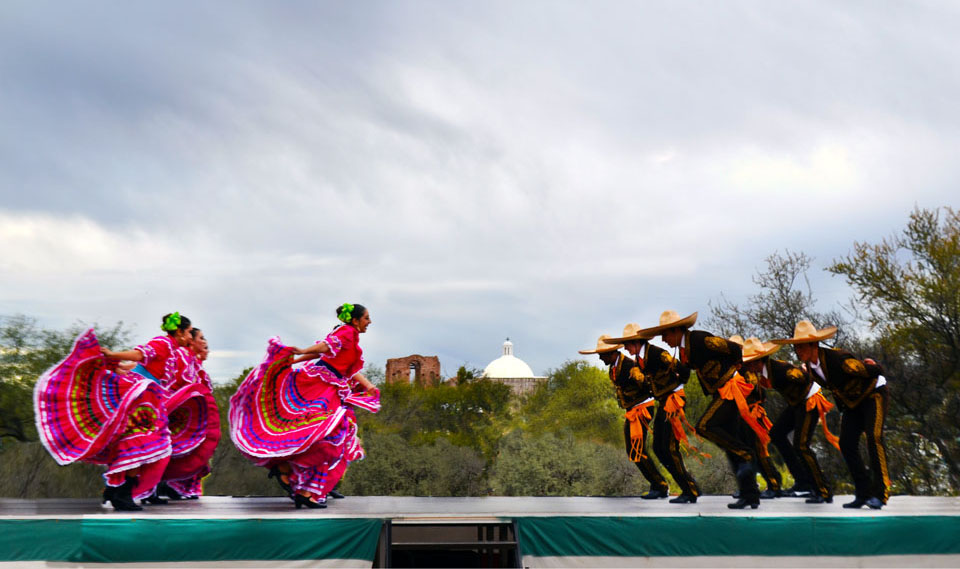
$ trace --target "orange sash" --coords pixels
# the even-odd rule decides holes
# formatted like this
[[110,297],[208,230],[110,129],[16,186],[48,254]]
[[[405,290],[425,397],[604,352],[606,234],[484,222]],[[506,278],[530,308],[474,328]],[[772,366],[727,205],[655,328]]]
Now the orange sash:
[[766,446],[770,440],[769,433],[763,429],[751,412],[746,402],[745,396],[751,393],[754,387],[743,378],[739,373],[735,373],[733,377],[718,389],[718,393],[722,399],[734,401],[743,419],[751,428],[756,434],[762,446]]
[[706,458],[711,458],[710,454],[704,453],[689,443],[685,428],[696,434],[694,427],[687,420],[684,409],[685,405],[685,391],[681,389],[670,394],[663,403],[663,410],[666,414],[666,418],[670,422],[675,438],[679,443],[681,448],[688,447],[696,453]]
[[646,403],[640,404],[625,412],[625,418],[630,422],[630,430],[631,446],[630,459],[636,462],[640,460],[643,454],[644,438],[644,425],[641,420],[649,422],[651,418],[650,407],[651,409],[656,401],[652,400]]
[[[750,406],[750,411],[752,416],[769,437],[769,432],[773,425],[772,421],[769,418],[767,413],[761,403],[757,402]],[[760,452],[762,456],[767,457],[770,455],[766,444],[760,446]]]
[[826,440],[839,451],[840,449],[838,437],[834,435],[829,431],[826,419],[826,413],[833,409],[834,405],[827,400],[820,390],[814,395],[807,399],[805,407],[808,412],[814,409],[817,409]]

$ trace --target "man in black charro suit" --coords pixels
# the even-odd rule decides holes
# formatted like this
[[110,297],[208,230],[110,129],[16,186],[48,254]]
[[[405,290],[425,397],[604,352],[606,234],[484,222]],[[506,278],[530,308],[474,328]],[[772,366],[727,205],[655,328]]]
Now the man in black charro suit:
[[631,354],[649,385],[658,404],[653,423],[653,450],[656,457],[666,468],[681,490],[681,494],[671,499],[671,503],[695,503],[700,494],[696,481],[686,468],[681,451],[681,443],[688,444],[684,425],[688,425],[685,414],[685,396],[683,385],[689,377],[690,370],[682,366],[662,348],[649,344],[650,337],[639,333],[639,325],[629,323],[624,329],[623,337],[607,340],[623,343],[625,349]]
[[758,508],[760,494],[756,479],[755,444],[751,436],[751,429],[741,424],[745,413],[741,387],[745,382],[737,373],[742,363],[742,353],[741,346],[726,339],[704,331],[688,329],[696,322],[697,312],[683,319],[674,311],[666,311],[660,316],[660,325],[642,330],[642,334],[653,337],[659,334],[670,347],[679,348],[681,364],[695,371],[704,393],[713,398],[697,425],[697,434],[711,441],[724,450],[737,480],[739,496],[737,501],[728,505],[730,509]]
[[667,497],[668,485],[660,473],[645,447],[654,399],[649,384],[636,362],[619,351],[621,345],[612,341],[609,336],[603,335],[598,340],[597,348],[593,350],[580,350],[581,355],[596,353],[605,364],[609,366],[609,375],[615,389],[618,403],[625,411],[624,433],[625,445],[628,457],[637,467],[650,484],[650,489],[647,494],[642,495],[643,500]]
[[[890,486],[883,435],[883,425],[888,406],[888,392],[882,368],[870,359],[859,359],[848,352],[819,346],[819,341],[835,336],[837,329],[834,325],[818,331],[808,320],[797,323],[793,338],[777,339],[771,341],[780,344],[793,344],[798,358],[805,363],[813,380],[831,390],[841,411],[840,448],[855,485],[855,499],[842,507],[847,508],[859,508],[865,505],[873,509],[881,509],[888,499]],[[870,464],[869,470],[864,464],[859,451],[859,440],[865,434]]]

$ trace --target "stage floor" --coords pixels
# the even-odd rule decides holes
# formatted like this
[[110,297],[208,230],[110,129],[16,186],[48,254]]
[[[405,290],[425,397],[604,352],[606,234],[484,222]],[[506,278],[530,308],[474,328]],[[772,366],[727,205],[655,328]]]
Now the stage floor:
[[895,516],[960,516],[960,497],[893,496],[883,510],[875,511],[865,507],[857,510],[844,509],[840,505],[851,500],[853,496],[837,496],[832,504],[806,504],[801,498],[782,498],[762,501],[757,510],[729,510],[726,505],[734,500],[728,496],[703,496],[694,504],[671,504],[666,500],[643,500],[637,497],[473,497],[468,498],[351,496],[341,500],[330,500],[328,508],[319,510],[296,510],[289,499],[277,497],[237,497],[207,496],[197,500],[171,502],[167,505],[147,506],[140,512],[118,512],[94,499],[55,499],[33,500],[0,499],[0,519],[70,519],[95,517],[118,518],[187,518],[194,519],[327,517],[332,518],[382,518],[396,521],[435,520],[468,520],[525,517],[591,516],[614,517],[675,517],[698,516],[721,517],[872,517]]
[[296,510],[286,497],[211,497],[147,507],[141,512],[117,512],[93,499],[26,500],[0,499],[0,568],[117,566],[132,567],[386,567],[425,566],[422,556],[467,551],[471,559],[500,559],[491,566],[510,566],[504,560],[523,557],[512,566],[535,567],[765,567],[770,565],[817,567],[908,566],[960,567],[960,498],[895,496],[883,510],[845,510],[840,505],[853,497],[837,496],[833,504],[807,504],[800,498],[765,499],[758,510],[729,510],[730,496],[705,496],[693,505],[670,504],[667,500],[643,500],[637,497],[497,497],[463,498],[350,496],[321,510]]

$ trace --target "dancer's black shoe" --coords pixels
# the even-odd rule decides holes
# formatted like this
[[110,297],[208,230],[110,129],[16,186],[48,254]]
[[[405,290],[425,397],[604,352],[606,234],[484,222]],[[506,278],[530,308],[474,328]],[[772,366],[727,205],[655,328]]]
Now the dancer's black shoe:
[[168,504],[168,500],[159,497],[158,490],[155,489],[151,495],[146,498],[141,499],[141,504],[160,505],[164,505]]
[[134,484],[133,479],[128,478],[122,486],[113,488],[112,492],[108,498],[116,511],[143,511],[142,507],[136,504],[132,498],[132,491]]
[[641,499],[651,500],[654,499],[659,499],[668,497],[668,494],[666,490],[656,489],[650,489],[647,493],[640,496]]
[[282,476],[283,475],[275,465],[269,470],[268,474],[268,478],[275,478],[281,487],[287,495],[292,495],[293,491],[292,487],[287,483],[283,481]]
[[748,506],[753,509],[757,509],[759,506],[759,499],[750,500],[742,498],[736,501],[736,502],[728,504],[727,507],[731,509],[744,509]]
[[825,497],[818,495],[813,495],[805,500],[805,503],[813,504],[830,503],[834,502],[832,496]]
[[856,497],[852,502],[846,503],[842,505],[843,508],[850,509],[858,509],[865,505],[867,500],[859,497]]
[[328,494],[328,497],[335,499],[342,499],[346,496],[340,493],[335,490],[331,490]]
[[776,490],[767,489],[760,493],[759,498],[762,499],[773,499],[781,496],[780,491]]
[[300,509],[302,507],[306,507],[311,509],[315,509],[326,508],[326,503],[322,502],[317,502],[312,500],[306,496],[297,493],[292,495],[296,509]]
[[885,505],[880,499],[875,497],[870,497],[872,498],[867,499],[865,503],[870,509],[879,510]]
[[693,504],[697,502],[697,496],[690,494],[681,494],[676,497],[669,500],[670,503],[685,504]]
[[165,482],[161,482],[157,490],[157,494],[160,495],[162,494],[171,500],[177,501],[185,499],[185,497],[171,487]]

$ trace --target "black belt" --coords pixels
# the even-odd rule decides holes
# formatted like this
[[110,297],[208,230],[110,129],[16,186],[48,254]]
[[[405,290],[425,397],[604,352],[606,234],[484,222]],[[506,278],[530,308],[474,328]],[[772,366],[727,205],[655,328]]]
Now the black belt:
[[343,375],[329,363],[323,359],[319,359],[314,365],[322,366],[326,368],[336,375],[340,379],[344,379]]

